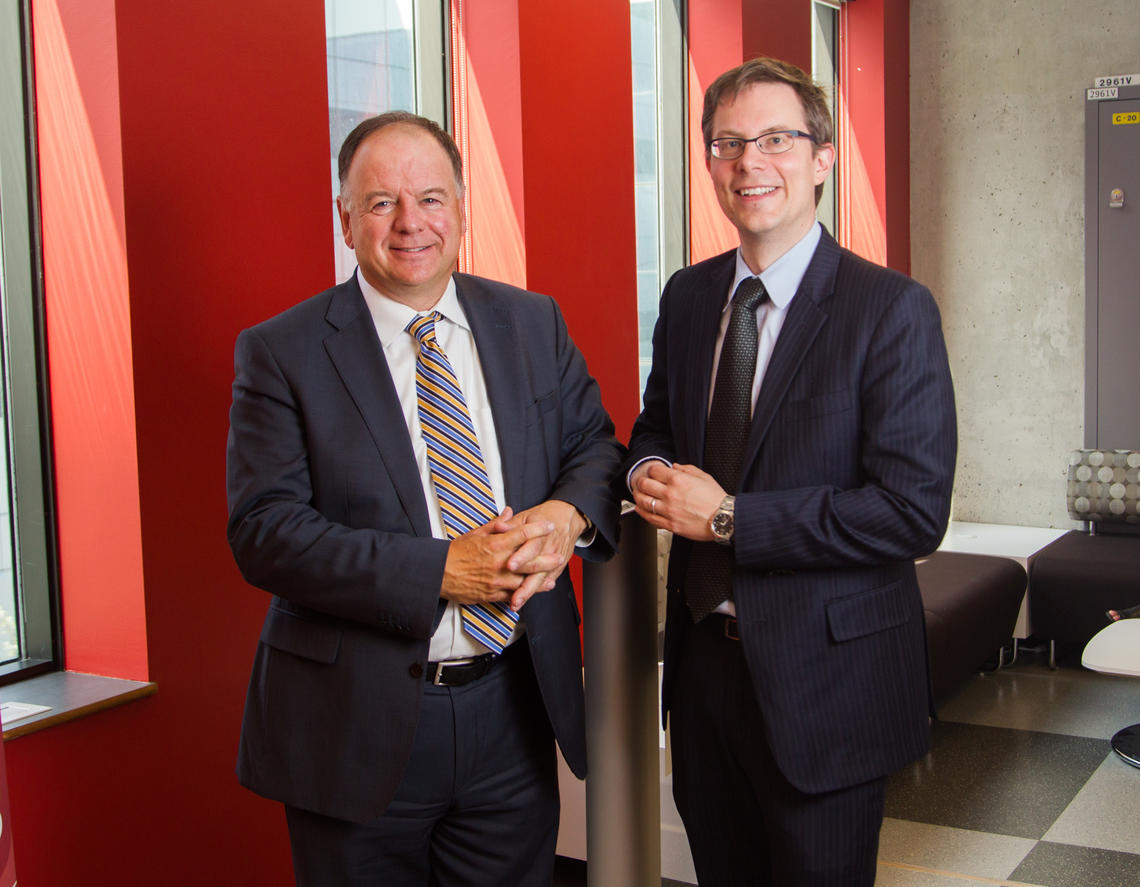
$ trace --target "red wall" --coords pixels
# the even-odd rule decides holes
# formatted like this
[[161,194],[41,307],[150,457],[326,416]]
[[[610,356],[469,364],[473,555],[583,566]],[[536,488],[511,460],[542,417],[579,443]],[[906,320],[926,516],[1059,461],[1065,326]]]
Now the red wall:
[[629,46],[629,8],[626,0],[579,0],[573,3],[519,2],[520,70],[526,213],[527,286],[558,298],[573,337],[585,354],[621,438],[626,441],[639,408],[637,349],[632,75]]
[[[142,526],[136,533],[144,586],[147,670],[160,689],[154,697],[6,743],[15,838],[22,882],[32,887],[211,883],[279,885],[290,882],[289,854],[280,808],[239,788],[232,772],[244,689],[267,598],[242,583],[225,543],[224,453],[234,337],[238,330],[328,285],[332,272],[328,209],[328,132],[322,7],[302,0],[202,0],[190,5],[133,0],[107,0],[100,24],[117,27],[119,104],[129,337],[117,340],[132,373],[138,488],[109,491],[106,508],[73,509],[59,517],[62,551],[80,537],[117,542],[123,529],[113,517],[120,497],[134,495]],[[109,235],[74,218],[71,225],[45,226],[45,248],[66,260],[70,242]],[[59,466],[61,485],[79,485],[103,468],[97,451]],[[64,616],[93,594],[114,594],[76,574],[63,580]],[[63,26],[77,59],[97,55],[103,28]],[[82,428],[58,422],[57,450],[82,450]],[[53,361],[53,390],[99,368],[67,368]],[[67,213],[58,203],[76,195],[43,191],[45,221]],[[103,123],[113,110],[88,91],[84,111]],[[69,297],[48,275],[48,316]],[[49,0],[35,0],[36,27],[50,19]],[[84,325],[76,338],[104,342],[101,327]],[[57,145],[66,164],[72,144]],[[56,313],[55,329],[69,319]]]
[[847,39],[843,50],[840,105],[845,140],[841,144],[841,161],[844,174],[842,214],[847,223],[843,232],[844,244],[871,259],[908,273],[910,264],[909,205],[909,0],[862,0],[844,5],[841,13]]

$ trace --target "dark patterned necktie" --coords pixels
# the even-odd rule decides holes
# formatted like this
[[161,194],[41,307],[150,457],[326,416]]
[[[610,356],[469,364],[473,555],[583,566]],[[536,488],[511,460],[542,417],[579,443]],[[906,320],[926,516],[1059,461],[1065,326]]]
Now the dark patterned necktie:
[[[497,513],[494,496],[468,409],[451,365],[436,339],[434,326],[443,316],[434,310],[426,315],[417,315],[405,328],[419,343],[416,378],[418,412],[432,477],[446,534],[453,539],[493,519]],[[461,612],[464,631],[495,652],[500,654],[509,639],[519,617],[506,603],[492,602],[487,604],[462,605]]]
[[[706,430],[703,468],[731,495],[737,491],[751,423],[752,407],[752,389],[758,350],[757,309],[767,298],[766,291],[758,276],[742,280],[732,298],[732,312],[721,350]],[[731,596],[733,557],[731,548],[714,542],[698,542],[693,544],[686,577],[685,594],[694,622],[698,622]]]

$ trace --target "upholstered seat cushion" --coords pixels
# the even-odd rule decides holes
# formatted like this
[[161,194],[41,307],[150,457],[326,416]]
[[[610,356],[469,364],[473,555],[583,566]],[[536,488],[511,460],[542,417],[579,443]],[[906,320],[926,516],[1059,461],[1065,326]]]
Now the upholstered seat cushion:
[[1030,565],[1029,611],[1033,634],[1044,639],[1084,644],[1107,623],[1105,610],[1126,608],[1140,603],[1140,536],[1100,533],[1093,535],[1075,530],[1064,535],[1039,552]]
[[928,640],[928,655],[935,699],[942,698],[994,656],[1011,639],[1026,586],[1026,572],[1017,561],[1008,558],[948,552],[937,552],[916,562],[917,575],[924,606]]

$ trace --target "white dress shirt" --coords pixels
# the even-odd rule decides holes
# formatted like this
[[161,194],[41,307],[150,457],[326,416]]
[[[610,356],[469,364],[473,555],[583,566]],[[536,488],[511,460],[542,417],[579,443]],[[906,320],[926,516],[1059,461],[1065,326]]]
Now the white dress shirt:
[[[417,340],[404,328],[419,312],[380,293],[369,285],[357,268],[357,279],[374,322],[404,415],[427,503],[432,534],[435,538],[448,539],[444,528],[419,421],[415,377],[419,348]],[[478,440],[497,508],[500,513],[505,503],[503,476],[498,442],[480,361],[472,332],[458,300],[453,277],[440,300],[431,308],[444,316],[435,326],[436,340],[447,356],[463,393]],[[430,642],[429,659],[433,661],[470,657],[486,653],[489,649],[462,630],[460,605],[449,601],[441,622]],[[509,642],[515,642],[525,627],[521,617]]]

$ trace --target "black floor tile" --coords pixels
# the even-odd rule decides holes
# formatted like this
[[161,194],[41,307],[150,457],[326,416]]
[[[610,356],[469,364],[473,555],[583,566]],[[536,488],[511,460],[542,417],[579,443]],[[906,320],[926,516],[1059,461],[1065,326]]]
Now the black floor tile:
[[932,731],[932,750],[925,758],[891,776],[887,786],[886,816],[901,819],[1039,840],[1111,751],[1106,740],[937,721]]
[[1010,876],[1012,880],[1050,887],[1135,887],[1140,884],[1140,855],[1101,849],[1039,842]]

